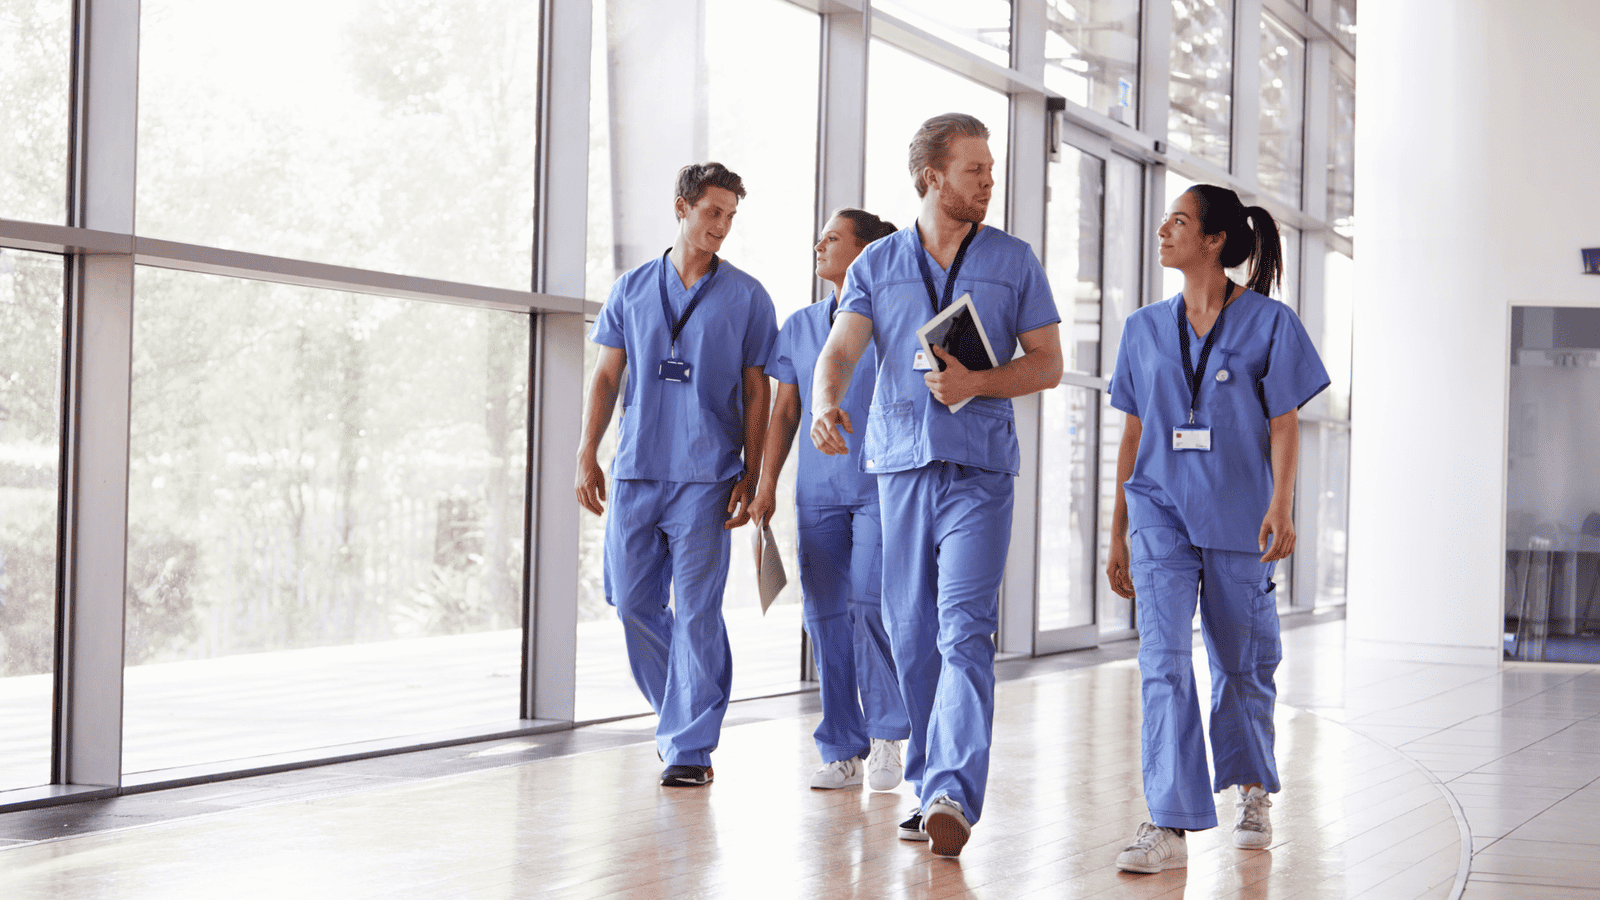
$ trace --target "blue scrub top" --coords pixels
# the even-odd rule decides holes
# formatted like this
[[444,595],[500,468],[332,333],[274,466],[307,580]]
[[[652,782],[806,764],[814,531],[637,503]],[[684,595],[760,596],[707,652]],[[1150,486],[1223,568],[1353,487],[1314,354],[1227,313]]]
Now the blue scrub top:
[[686,290],[670,261],[663,255],[624,274],[614,285],[590,335],[596,343],[626,351],[629,367],[617,452],[610,472],[613,478],[689,482],[719,482],[737,477],[743,470],[743,369],[766,366],[776,335],[776,313],[769,295],[757,280],[722,259],[709,289],[679,336],[675,356],[691,365],[691,380],[686,383],[660,380],[657,373],[660,362],[671,356],[671,332],[661,306],[658,282],[664,266],[669,299],[674,315],[679,317],[706,276]]
[[[1183,370],[1177,324],[1190,329],[1191,358],[1196,358],[1201,341],[1185,317],[1182,294],[1138,310],[1126,320],[1110,389],[1112,406],[1141,419],[1142,435],[1133,473],[1124,486],[1130,530],[1165,524],[1185,529],[1194,547],[1258,553],[1259,530],[1273,493],[1269,438],[1271,419],[1301,407],[1330,384],[1330,379],[1300,319],[1287,305],[1248,289],[1228,306],[1199,391],[1194,423],[1211,427],[1211,451],[1172,450],[1172,428],[1189,422],[1190,393]],[[1231,374],[1226,382],[1215,379],[1222,368]]]
[[876,354],[870,346],[858,363],[840,407],[850,418],[854,433],[842,433],[850,452],[840,457],[823,454],[805,434],[812,417],[812,385],[815,365],[829,333],[836,297],[831,294],[826,300],[812,304],[792,314],[781,328],[766,373],[781,383],[797,386],[801,400],[801,426],[796,483],[796,503],[800,505],[834,505],[855,506],[878,501],[876,478],[861,471],[862,449],[876,377]]
[[[840,310],[861,314],[872,320],[878,361],[878,379],[868,422],[863,469],[876,475],[917,469],[939,460],[1014,475],[1019,472],[1020,460],[1010,399],[975,397],[957,413],[932,398],[921,371],[912,368],[920,346],[915,332],[934,315],[916,255],[926,254],[914,226],[868,245],[848,269]],[[1018,335],[1060,321],[1044,269],[1027,243],[993,227],[982,227],[973,239],[957,277],[953,300],[970,293],[999,364],[1005,364],[1015,356]],[[937,293],[942,297],[947,274],[929,254],[928,263]]]

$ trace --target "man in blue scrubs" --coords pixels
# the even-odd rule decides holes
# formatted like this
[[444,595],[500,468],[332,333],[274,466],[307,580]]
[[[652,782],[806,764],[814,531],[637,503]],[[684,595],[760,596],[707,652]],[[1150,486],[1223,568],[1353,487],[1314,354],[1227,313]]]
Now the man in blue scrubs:
[[[819,676],[823,718],[813,735],[824,765],[811,778],[813,789],[837,789],[867,783],[874,790],[893,790],[902,779],[903,766],[900,742],[908,737],[909,729],[881,612],[882,539],[876,478],[859,470],[859,455],[825,456],[807,440],[800,444],[795,496],[798,523],[799,563],[805,624]],[[752,519],[762,523],[776,507],[777,482],[800,422],[811,417],[814,366],[833,323],[847,267],[867,244],[895,233],[894,226],[861,209],[841,209],[829,219],[816,246],[816,274],[835,288],[826,299],[792,314],[782,327],[767,371],[779,384],[768,430],[762,480],[751,508]],[[858,362],[842,404],[855,421],[866,422],[875,382],[876,358],[868,351]],[[852,450],[859,447],[861,434],[850,439]]]
[[[849,269],[839,312],[815,371],[812,440],[825,454],[849,453],[847,438],[858,424],[841,407],[855,365],[871,340],[877,345],[878,377],[861,453],[863,470],[877,475],[884,528],[884,592],[884,615],[911,727],[905,773],[919,796],[919,809],[901,825],[901,838],[930,841],[934,854],[958,856],[982,810],[992,735],[997,594],[1009,545],[1014,479],[1020,460],[1010,399],[1056,386],[1062,374],[1059,318],[1042,266],[1027,244],[983,223],[994,181],[986,127],[970,115],[947,114],[926,121],[911,143],[909,168],[923,205],[914,226],[868,246]],[[936,346],[936,361],[922,357],[916,329],[963,295],[970,295],[998,365],[973,370]]]
[[704,163],[679,171],[675,204],[679,227],[673,246],[660,257],[625,273],[615,284],[590,337],[602,347],[593,378],[578,462],[576,492],[581,505],[598,515],[607,499],[606,480],[596,458],[626,371],[627,385],[616,453],[604,549],[606,594],[623,622],[630,666],[637,683],[659,717],[656,748],[667,765],[660,782],[666,786],[701,786],[712,781],[711,752],[716,748],[731,686],[731,655],[721,608],[729,561],[729,530],[745,523],[759,474],[770,393],[764,370],[776,335],[774,306],[760,282],[716,257],[745,191],[741,178],[718,163]]

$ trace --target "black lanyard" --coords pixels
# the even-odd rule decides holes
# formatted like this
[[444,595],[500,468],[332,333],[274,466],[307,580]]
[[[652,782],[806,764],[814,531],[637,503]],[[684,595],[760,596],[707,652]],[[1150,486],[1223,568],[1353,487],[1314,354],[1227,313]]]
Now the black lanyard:
[[916,225],[916,233],[918,240],[918,261],[929,299],[935,315],[950,305],[957,276],[964,260],[965,255],[978,230],[978,223],[972,223],[969,231],[960,245],[949,270],[941,303],[935,288],[931,271],[927,259],[928,254],[921,243],[920,224]]
[[671,334],[672,353],[676,354],[675,345],[687,322],[706,293],[717,272],[719,260],[714,253],[709,270],[681,316],[674,320],[668,297],[666,274],[669,269],[675,270],[669,258],[670,248],[663,256],[663,263],[660,269],[658,284],[662,309]]
[[1208,361],[1218,335],[1222,328],[1225,314],[1233,287],[1229,278],[1225,285],[1223,304],[1202,345],[1197,365],[1190,360],[1190,328],[1184,304],[1180,303],[1177,317],[1182,364],[1191,395],[1189,423],[1193,424],[1200,386],[1203,380]]

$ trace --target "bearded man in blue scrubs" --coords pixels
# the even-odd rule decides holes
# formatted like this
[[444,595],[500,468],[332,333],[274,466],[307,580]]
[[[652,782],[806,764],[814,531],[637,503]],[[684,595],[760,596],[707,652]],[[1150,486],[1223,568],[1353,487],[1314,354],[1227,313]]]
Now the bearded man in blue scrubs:
[[[930,840],[935,855],[958,856],[982,810],[992,739],[995,645],[999,588],[1009,544],[1014,480],[1020,464],[1010,399],[1056,386],[1063,372],[1058,315],[1042,265],[1026,243],[984,224],[994,180],[988,128],[970,115],[951,113],[925,121],[911,142],[909,168],[923,206],[914,225],[867,247],[849,269],[835,322],[815,369],[811,436],[818,449],[834,455],[850,452],[845,436],[858,426],[840,406],[855,366],[870,341],[875,342],[879,369],[860,466],[877,477],[883,526],[884,562],[883,614],[911,727],[905,774],[917,792],[919,807],[899,828],[904,840]],[[916,330],[961,296],[969,294],[998,365],[970,368],[935,345],[932,361],[921,354]]]
[[729,530],[745,523],[758,481],[771,390],[764,369],[777,334],[775,308],[762,284],[717,256],[745,192],[740,176],[713,162],[685,167],[678,175],[675,204],[679,230],[672,246],[660,257],[625,273],[614,286],[590,336],[601,348],[592,383],[578,462],[576,493],[582,506],[602,515],[608,489],[596,456],[627,371],[604,550],[606,594],[622,621],[634,679],[658,716],[657,750],[667,765],[660,784],[677,787],[701,786],[712,782],[711,752],[716,748],[731,689],[731,654],[721,607],[730,554]]

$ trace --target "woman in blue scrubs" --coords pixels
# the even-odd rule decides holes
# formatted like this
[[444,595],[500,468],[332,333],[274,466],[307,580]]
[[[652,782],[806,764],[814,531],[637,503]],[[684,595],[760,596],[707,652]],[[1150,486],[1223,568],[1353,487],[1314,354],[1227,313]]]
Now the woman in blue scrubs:
[[[1111,387],[1111,404],[1127,414],[1118,462],[1118,485],[1107,574],[1113,591],[1136,602],[1142,691],[1142,762],[1144,794],[1151,817],[1115,862],[1121,870],[1145,873],[1187,866],[1186,831],[1217,826],[1214,791],[1237,788],[1234,846],[1259,850],[1271,844],[1270,795],[1280,789],[1273,751],[1274,674],[1281,655],[1273,576],[1274,565],[1294,551],[1293,493],[1298,456],[1298,409],[1330,383],[1326,372],[1297,314],[1266,294],[1281,279],[1282,259],[1277,226],[1266,209],[1243,206],[1233,190],[1198,184],[1175,199],[1159,232],[1161,264],[1184,273],[1183,293],[1135,312],[1126,322]],[[1215,779],[1208,769],[1192,660],[1192,625],[1197,598],[1212,679],[1209,723]],[[1235,285],[1225,271],[1250,262],[1249,286]]]
[[[824,765],[811,778],[812,789],[834,789],[867,783],[874,790],[891,791],[903,778],[901,743],[909,737],[910,725],[900,694],[882,614],[882,533],[876,477],[861,471],[860,454],[826,456],[808,440],[801,443],[795,484],[804,621],[819,677],[823,719],[813,735]],[[783,325],[765,371],[778,382],[764,452],[766,463],[750,513],[755,522],[767,521],[776,506],[777,482],[800,422],[811,422],[813,371],[832,324],[848,266],[868,243],[896,232],[895,226],[863,210],[846,208],[832,215],[815,247],[817,276],[836,288],[825,300],[795,313]],[[875,386],[876,356],[869,351],[860,359],[842,406],[858,422],[865,422]]]

